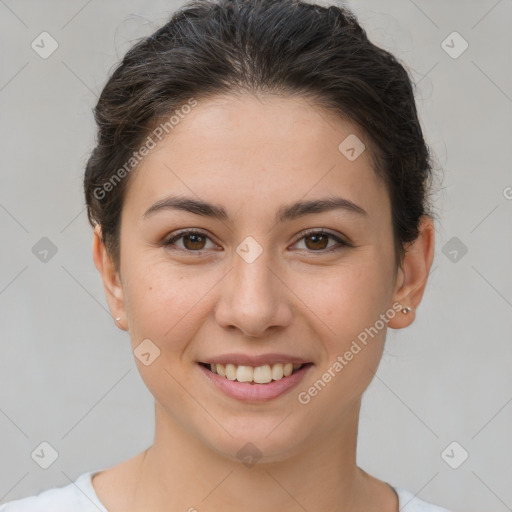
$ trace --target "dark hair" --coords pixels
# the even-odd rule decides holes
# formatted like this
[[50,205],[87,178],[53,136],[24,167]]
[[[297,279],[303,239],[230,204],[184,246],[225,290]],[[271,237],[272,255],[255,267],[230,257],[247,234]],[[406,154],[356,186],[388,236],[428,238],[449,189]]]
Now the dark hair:
[[427,200],[432,171],[429,149],[424,140],[417,113],[411,81],[406,70],[393,55],[371,43],[354,15],[347,8],[336,6],[323,7],[298,0],[193,0],[176,12],[165,25],[130,49],[105,85],[94,111],[98,127],[97,144],[87,163],[84,179],[84,186],[89,222],[101,225],[103,241],[118,268],[120,261],[120,220],[130,167],[136,168],[141,147],[158,124],[167,121],[172,113],[193,101],[223,94],[235,94],[246,91],[256,94],[296,95],[312,99],[329,111],[358,125],[366,136],[365,143],[373,159],[375,171],[382,179],[390,195],[395,249],[398,264],[402,263],[407,243],[417,239],[420,217],[429,214]]

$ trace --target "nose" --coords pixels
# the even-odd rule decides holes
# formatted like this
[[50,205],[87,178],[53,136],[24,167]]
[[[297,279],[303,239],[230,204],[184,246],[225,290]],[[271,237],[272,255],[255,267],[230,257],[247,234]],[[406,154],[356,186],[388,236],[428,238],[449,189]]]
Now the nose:
[[222,281],[223,283],[219,290],[219,298],[215,311],[216,320],[219,325],[225,328],[240,330],[243,334],[249,337],[265,337],[267,331],[285,327],[290,324],[292,319],[293,307],[290,300],[293,295],[287,286],[283,275],[269,259],[265,251],[253,261],[249,262],[236,255],[233,266],[226,277]]

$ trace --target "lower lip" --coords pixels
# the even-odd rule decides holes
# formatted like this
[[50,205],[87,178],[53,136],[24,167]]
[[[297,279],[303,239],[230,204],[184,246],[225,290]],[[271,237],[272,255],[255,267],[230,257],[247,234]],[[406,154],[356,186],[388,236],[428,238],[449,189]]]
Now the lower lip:
[[246,383],[236,381],[232,381],[208,370],[205,366],[197,363],[203,374],[220,390],[230,397],[247,402],[260,402],[274,399],[282,395],[297,385],[304,377],[313,365],[312,363],[308,363],[297,371],[288,376],[281,379],[264,384]]

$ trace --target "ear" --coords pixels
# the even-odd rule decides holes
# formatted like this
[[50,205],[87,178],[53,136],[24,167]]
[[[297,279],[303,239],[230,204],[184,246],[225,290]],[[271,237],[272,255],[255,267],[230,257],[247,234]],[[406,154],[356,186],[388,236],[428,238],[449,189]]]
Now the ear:
[[92,252],[95,265],[101,275],[106,296],[110,311],[115,319],[119,317],[121,319],[115,322],[118,327],[123,330],[128,330],[127,326],[124,295],[121,280],[113,262],[103,242],[101,229],[101,225],[95,225]]
[[402,267],[397,271],[396,285],[392,303],[398,302],[404,307],[408,307],[413,309],[406,314],[399,310],[394,318],[388,322],[388,326],[395,329],[405,328],[415,320],[415,312],[421,301],[427,282],[434,255],[435,233],[433,222],[431,218],[425,215],[421,217],[418,238],[407,246]]

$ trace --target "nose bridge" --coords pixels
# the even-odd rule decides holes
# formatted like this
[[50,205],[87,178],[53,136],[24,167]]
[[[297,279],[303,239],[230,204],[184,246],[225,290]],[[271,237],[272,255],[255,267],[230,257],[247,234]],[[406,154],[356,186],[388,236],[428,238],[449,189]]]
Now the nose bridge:
[[232,292],[236,297],[239,304],[247,304],[261,308],[264,303],[268,309],[271,306],[275,299],[276,294],[274,273],[271,269],[272,261],[272,255],[269,247],[265,248],[255,239],[249,236],[240,243],[236,250],[237,255],[234,258],[234,266],[231,279],[233,280]]
[[[275,275],[276,271],[273,267],[273,260],[271,251],[263,246],[252,237],[247,237],[237,246],[233,259],[233,265],[226,284],[223,288],[219,306],[217,310],[217,321],[224,326],[234,325],[249,335],[258,336],[270,326],[282,325],[285,320],[283,314],[286,309],[286,305],[282,303],[284,297],[281,282]],[[285,315],[287,319],[290,315]]]

